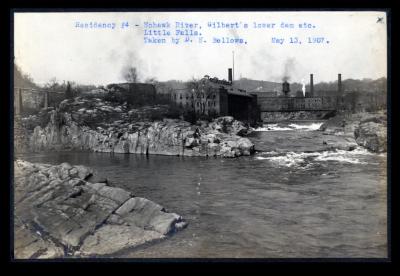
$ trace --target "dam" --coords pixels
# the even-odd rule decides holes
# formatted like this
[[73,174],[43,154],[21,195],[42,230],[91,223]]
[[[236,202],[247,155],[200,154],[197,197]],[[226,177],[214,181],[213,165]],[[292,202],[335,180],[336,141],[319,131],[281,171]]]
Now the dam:
[[298,91],[294,96],[290,96],[290,85],[286,80],[282,84],[282,96],[269,96],[270,93],[259,92],[253,93],[257,95],[257,101],[260,111],[260,117],[263,122],[269,122],[291,120],[307,120],[324,119],[335,113],[343,101],[342,93],[341,74],[338,74],[338,90],[330,96],[314,96],[313,74],[310,74],[310,86],[309,91],[305,91],[305,86],[302,91]]

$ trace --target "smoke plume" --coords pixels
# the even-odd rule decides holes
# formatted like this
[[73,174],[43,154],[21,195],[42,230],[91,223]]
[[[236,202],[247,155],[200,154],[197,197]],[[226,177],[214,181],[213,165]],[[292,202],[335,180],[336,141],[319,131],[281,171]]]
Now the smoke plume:
[[284,66],[283,79],[281,80],[285,81],[289,81],[291,76],[295,70],[295,67],[296,63],[295,58],[288,58],[285,63]]

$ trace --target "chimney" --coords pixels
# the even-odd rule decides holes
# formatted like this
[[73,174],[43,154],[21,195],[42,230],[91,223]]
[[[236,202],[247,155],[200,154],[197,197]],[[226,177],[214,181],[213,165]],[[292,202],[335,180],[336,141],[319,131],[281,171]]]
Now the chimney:
[[232,72],[232,68],[228,68],[228,80],[231,84],[232,82],[233,78],[232,75],[233,77]]
[[342,94],[342,84],[341,75],[339,72],[338,77],[338,91],[339,95]]
[[285,80],[282,84],[282,91],[287,98],[290,91],[290,84]]
[[313,79],[313,74],[310,74],[310,91],[309,96],[312,97],[314,96],[314,92]]

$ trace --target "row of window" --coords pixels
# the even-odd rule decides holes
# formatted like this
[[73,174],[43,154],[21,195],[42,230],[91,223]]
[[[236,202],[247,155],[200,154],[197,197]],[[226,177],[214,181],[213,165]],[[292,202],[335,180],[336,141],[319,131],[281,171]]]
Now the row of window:
[[[208,101],[208,107],[214,106],[215,108],[216,106],[216,102],[214,101],[212,102]],[[200,103],[198,101],[196,104],[197,107],[200,107]],[[186,107],[190,106],[189,105],[189,102],[186,102]],[[191,104],[192,109],[194,106],[193,101]],[[182,103],[178,104],[182,107],[183,106]]]
[[[205,97],[205,95],[206,94],[202,93],[197,97],[200,98],[200,97],[203,98]],[[181,99],[183,99],[183,94],[179,94],[179,99],[183,100]],[[214,94],[212,94],[211,98],[214,99],[216,98],[216,95]],[[174,94],[174,98],[176,101],[177,97],[177,94]],[[189,99],[189,95],[187,93],[186,95],[186,99]],[[194,96],[192,93],[190,97],[192,100],[194,97]]]

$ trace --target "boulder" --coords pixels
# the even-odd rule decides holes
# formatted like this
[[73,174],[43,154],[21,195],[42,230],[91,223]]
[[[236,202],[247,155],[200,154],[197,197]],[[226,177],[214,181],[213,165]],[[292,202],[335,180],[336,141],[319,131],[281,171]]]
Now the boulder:
[[240,138],[237,142],[238,147],[243,155],[249,155],[253,153],[255,149],[254,150],[254,145],[249,139],[245,138]]
[[213,120],[209,125],[210,128],[222,132],[229,134],[232,134],[241,136],[246,135],[249,131],[249,127],[247,127],[240,121],[235,120],[232,116],[223,116],[225,117],[220,117]]
[[[343,113],[331,118],[322,125],[320,129],[325,134],[332,134],[344,137],[350,137],[355,140],[356,144],[364,147],[373,152],[387,152],[387,116],[383,113],[367,113],[345,114]],[[350,148],[354,148],[354,145],[350,145]]]
[[121,204],[127,201],[131,196],[131,192],[129,192],[123,189],[114,187],[104,186],[98,190],[97,193],[104,197],[105,197],[117,202],[117,203]]
[[182,218],[178,215],[174,213],[169,213],[165,211],[163,207],[151,201],[144,198],[136,197],[130,199],[118,209],[114,212],[119,215],[126,221],[131,225],[135,225],[141,227],[154,230],[164,235],[165,235],[175,230],[174,225],[177,223],[182,221]]
[[75,168],[78,172],[78,176],[80,179],[84,179],[84,180],[86,179],[93,174],[93,171],[91,169],[84,166],[77,165],[76,167],[75,165]]
[[357,144],[364,147],[373,152],[377,152],[378,153],[387,151],[387,127],[383,124],[372,121],[368,121],[366,122],[360,123],[359,127],[355,130],[354,134],[356,139]]

